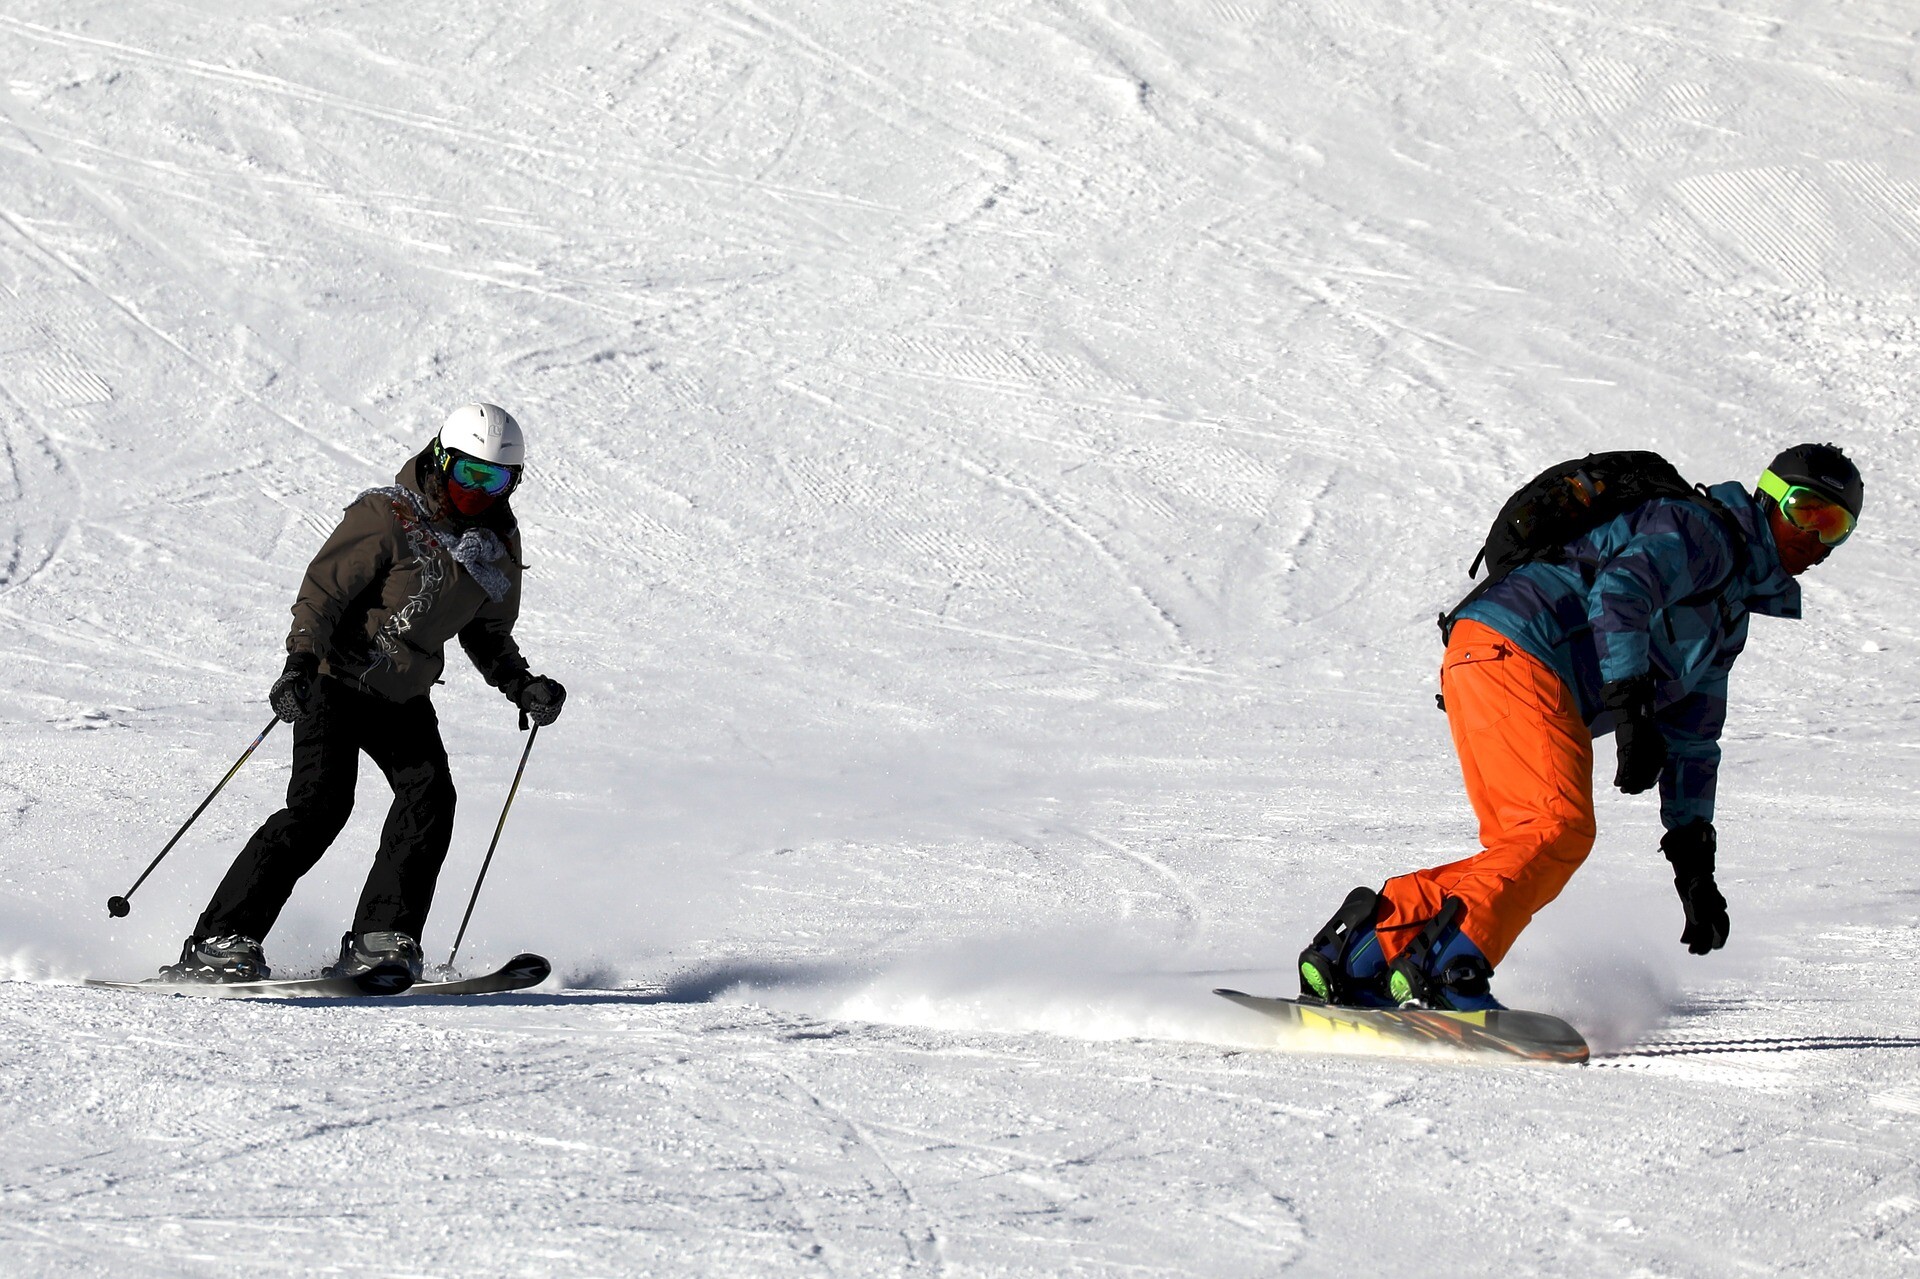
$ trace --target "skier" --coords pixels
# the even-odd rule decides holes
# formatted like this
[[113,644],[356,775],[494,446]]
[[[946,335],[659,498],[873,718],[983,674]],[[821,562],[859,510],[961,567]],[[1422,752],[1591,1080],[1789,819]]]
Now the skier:
[[1700,497],[1661,497],[1638,506],[1569,541],[1558,556],[1522,564],[1452,614],[1441,673],[1442,701],[1480,830],[1481,852],[1457,862],[1389,879],[1380,891],[1357,887],[1299,957],[1303,997],[1348,1005],[1476,1010],[1500,1008],[1489,987],[1494,969],[1536,912],[1557,896],[1595,843],[1592,737],[1612,732],[1617,746],[1616,788],[1631,795],[1660,785],[1664,851],[1686,916],[1681,942],[1699,956],[1723,946],[1730,930],[1726,902],[1715,882],[1715,786],[1730,669],[1746,644],[1749,615],[1801,616],[1800,576],[1850,536],[1862,508],[1863,484],[1857,468],[1833,445],[1801,444],[1778,454],[1751,493],[1736,481],[1713,486]]
[[452,834],[456,796],[429,691],[443,673],[445,642],[456,637],[484,678],[520,708],[522,723],[551,724],[560,714],[566,691],[556,679],[532,674],[512,636],[521,596],[520,538],[508,498],[522,475],[525,439],[516,419],[494,404],[469,404],[453,411],[429,445],[401,468],[394,485],[360,493],[310,564],[294,604],[285,667],[268,694],[275,715],[295,726],[287,806],[263,823],[235,859],[166,975],[209,981],[251,981],[271,976],[261,945],[300,877],[315,864],[349,820],[362,751],[378,765],[394,792],[373,865],[331,976],[353,976],[377,967],[403,965],[418,979],[423,966],[419,938]]

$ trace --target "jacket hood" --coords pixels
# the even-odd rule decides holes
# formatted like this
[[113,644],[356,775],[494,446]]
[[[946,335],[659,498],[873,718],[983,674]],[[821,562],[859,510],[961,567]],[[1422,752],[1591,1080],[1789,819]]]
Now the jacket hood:
[[1750,612],[1789,619],[1802,617],[1802,596],[1800,584],[1783,569],[1763,508],[1752,492],[1739,481],[1728,481],[1710,487],[1707,492],[1730,511],[1746,536],[1748,557],[1745,572],[1744,605]]
[[397,484],[421,496],[434,514],[435,521],[458,529],[487,528],[504,538],[517,532],[517,520],[511,509],[510,496],[501,498],[478,516],[470,517],[461,514],[444,501],[441,486],[432,479],[432,446],[428,445],[402,466],[394,478]]
[[431,445],[403,464],[395,477],[395,483],[423,497],[429,496],[424,480],[431,457]]

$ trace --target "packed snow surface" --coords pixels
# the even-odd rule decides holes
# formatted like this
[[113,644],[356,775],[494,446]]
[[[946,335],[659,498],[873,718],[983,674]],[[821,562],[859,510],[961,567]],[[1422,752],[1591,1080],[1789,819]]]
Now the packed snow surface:
[[[1161,0],[422,0],[387,6],[292,0],[5,0],[0,41],[0,1273],[39,1276],[1913,1274],[1920,1265],[1920,845],[1911,816],[1920,773],[1920,439],[1912,425],[1920,347],[1920,22],[1908,0]],[[1504,493],[1548,463],[1603,447],[1656,447],[1696,480],[1746,479],[1799,439],[1841,442],[1867,474],[1861,533],[1806,579],[1806,621],[1759,620],[1735,679],[1718,820],[1733,939],[1713,957],[1686,955],[1652,801],[1605,794],[1594,857],[1501,967],[1504,997],[1572,1020],[1597,1049],[1583,1069],[1298,1054],[1211,987],[1289,992],[1291,956],[1350,888],[1478,847],[1434,694],[1439,611]],[[470,968],[531,948],[556,961],[548,986],[496,1001],[213,1002],[84,989],[82,976],[140,977],[171,957],[229,858],[286,784],[288,733],[274,733],[116,921],[102,904],[127,886],[262,727],[298,575],[348,499],[390,477],[455,404],[502,402],[530,431],[523,647],[573,698],[536,747],[460,956]],[[462,792],[461,826],[425,944],[445,955],[521,751],[512,710],[455,655],[438,702]],[[313,972],[343,931],[386,803],[368,768],[360,814],[267,939],[278,969]]]

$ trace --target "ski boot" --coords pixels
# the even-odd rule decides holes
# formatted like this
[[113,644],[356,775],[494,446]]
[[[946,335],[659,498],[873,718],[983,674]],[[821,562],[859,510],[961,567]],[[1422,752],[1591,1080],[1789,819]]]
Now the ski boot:
[[1440,911],[1388,967],[1387,990],[1394,1003],[1403,1008],[1469,1012],[1504,1009],[1504,1005],[1491,994],[1490,982],[1495,970],[1475,943],[1460,930],[1458,922],[1465,905],[1455,897],[1444,898]]
[[1300,954],[1301,999],[1338,1005],[1385,1008],[1397,1006],[1386,994],[1383,983],[1387,968],[1373,927],[1382,903],[1374,890],[1359,886],[1351,891],[1341,907]]
[[265,960],[261,941],[235,933],[201,938],[191,936],[184,942],[179,962],[160,968],[161,976],[175,980],[217,982],[249,982],[270,979],[271,971]]
[[405,933],[388,931],[343,934],[340,958],[324,972],[328,977],[357,977],[372,970],[384,968],[405,969],[416,982],[420,979],[424,966],[423,953],[416,939]]

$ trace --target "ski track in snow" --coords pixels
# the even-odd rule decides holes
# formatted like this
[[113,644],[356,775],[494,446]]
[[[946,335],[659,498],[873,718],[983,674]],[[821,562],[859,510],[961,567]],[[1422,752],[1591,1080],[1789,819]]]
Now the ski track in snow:
[[[0,1140],[0,1271],[8,1275],[1320,1275],[1433,1268],[1476,1274],[1911,1273],[1920,1252],[1920,1024],[1885,998],[1920,976],[1912,832],[1920,468],[1913,435],[1920,228],[1911,24],[1893,4],[1213,2],[665,3],[358,8],[17,0],[0,19]],[[1350,886],[1470,852],[1473,833],[1433,693],[1433,628],[1498,497],[1552,460],[1600,447],[1658,447],[1698,479],[1746,475],[1799,434],[1843,442],[1868,474],[1862,533],[1808,581],[1806,622],[1758,626],[1736,679],[1719,806],[1732,944],[1706,961],[1684,955],[1651,805],[1606,794],[1592,861],[1502,965],[1501,992],[1579,1024],[1597,1053],[1581,1070],[1297,1054],[1212,987],[1287,991],[1291,956]],[[257,732],[299,571],[353,494],[386,481],[453,403],[505,402],[532,433],[523,647],[572,690],[566,717],[540,740],[462,954],[549,953],[549,986],[493,1001],[205,1002],[79,988],[161,963],[287,778],[284,735],[263,746],[117,922],[102,913]],[[464,802],[427,948],[447,946],[520,752],[511,713],[453,657],[438,701]],[[268,939],[277,969],[310,972],[331,955],[385,807],[372,769],[358,814]]]

